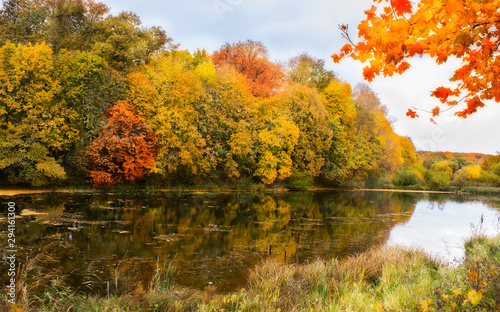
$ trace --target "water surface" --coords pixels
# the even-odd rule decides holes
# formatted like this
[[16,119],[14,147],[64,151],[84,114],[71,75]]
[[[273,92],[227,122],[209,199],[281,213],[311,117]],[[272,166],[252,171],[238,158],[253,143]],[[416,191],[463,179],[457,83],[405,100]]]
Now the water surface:
[[[158,263],[171,263],[177,271],[176,280],[179,284],[200,289],[212,283],[220,291],[230,291],[244,285],[249,270],[264,259],[276,258],[282,261],[303,263],[319,257],[324,258],[342,257],[364,251],[374,245],[387,243],[392,244],[419,245],[430,252],[438,253],[448,259],[461,257],[463,240],[479,229],[490,234],[499,233],[500,200],[445,194],[374,192],[291,192],[271,194],[229,193],[160,193],[131,192],[121,193],[61,194],[53,193],[1,197],[0,250],[5,250],[7,235],[7,201],[14,201],[19,208],[17,221],[18,259],[25,263],[41,254],[49,254],[53,261],[49,263],[36,263],[48,272],[57,270],[73,285],[86,291],[103,292],[109,281],[112,293],[116,291],[116,279],[118,275],[118,293],[140,286],[146,287]],[[6,284],[6,262],[0,268],[0,283]],[[91,289],[81,286],[90,279],[93,283]]]

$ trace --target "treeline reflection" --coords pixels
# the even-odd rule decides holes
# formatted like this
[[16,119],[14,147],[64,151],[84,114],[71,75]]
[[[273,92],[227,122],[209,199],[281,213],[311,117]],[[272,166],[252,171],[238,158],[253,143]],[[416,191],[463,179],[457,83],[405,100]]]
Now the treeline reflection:
[[[147,282],[157,264],[172,261],[178,272],[177,280],[182,284],[202,288],[209,282],[215,283],[224,291],[243,283],[248,270],[262,260],[270,257],[292,262],[303,262],[319,257],[324,258],[341,257],[362,251],[374,245],[385,243],[392,228],[409,220],[418,201],[425,199],[437,207],[448,200],[467,201],[466,197],[443,194],[432,194],[377,192],[295,192],[250,194],[246,193],[137,193],[128,194],[105,193],[72,195],[68,194],[43,194],[16,197],[22,216],[17,228],[19,241],[24,257],[32,258],[43,250],[49,250],[56,261],[51,266],[60,268],[76,284],[81,283],[91,266],[101,281],[112,280],[117,271],[122,278],[136,278]],[[49,243],[57,247],[48,248]]]

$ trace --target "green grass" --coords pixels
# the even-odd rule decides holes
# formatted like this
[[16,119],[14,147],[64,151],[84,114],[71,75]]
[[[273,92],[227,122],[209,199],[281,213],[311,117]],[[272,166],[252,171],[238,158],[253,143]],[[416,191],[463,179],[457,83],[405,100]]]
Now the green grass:
[[[228,294],[218,294],[212,285],[201,291],[178,286],[174,281],[171,267],[159,267],[148,289],[138,288],[132,293],[108,297],[77,295],[59,279],[48,281],[45,274],[30,276],[22,285],[20,305],[24,311],[498,311],[500,304],[500,236],[493,238],[477,236],[465,242],[465,261],[455,268],[445,265],[421,250],[387,246],[375,247],[359,255],[326,261],[319,259],[308,264],[300,265],[268,260],[250,271],[246,286],[241,290]],[[27,268],[34,274],[36,263]],[[41,292],[39,287],[45,282],[45,291]],[[36,261],[46,261],[41,257]]]
[[500,187],[466,187],[462,189],[462,192],[465,192],[473,194],[488,195],[500,195]]

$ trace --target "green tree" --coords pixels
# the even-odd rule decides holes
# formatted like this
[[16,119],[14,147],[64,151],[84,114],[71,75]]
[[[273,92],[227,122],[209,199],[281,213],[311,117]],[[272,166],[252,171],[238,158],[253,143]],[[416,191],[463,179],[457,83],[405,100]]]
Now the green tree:
[[157,27],[146,28],[142,27],[140,19],[136,14],[129,12],[123,12],[116,16],[109,16],[100,23],[94,35],[95,44],[92,47],[92,51],[101,56],[115,69],[129,71],[135,66],[147,63],[151,56],[157,52],[162,51],[168,47],[173,48],[172,39],[167,37],[165,31]]
[[55,76],[58,80],[61,88],[60,94],[62,99],[67,107],[71,109],[75,114],[69,125],[74,129],[78,130],[78,139],[74,141],[71,147],[66,153],[64,163],[68,170],[75,170],[75,175],[81,175],[87,172],[87,159],[86,154],[88,145],[100,134],[106,123],[106,110],[109,104],[104,101],[102,94],[110,90],[103,90],[110,81],[105,82],[106,68],[106,62],[100,57],[87,52],[68,51],[64,50],[59,53],[55,59]]
[[44,4],[44,0],[8,0],[3,2],[3,7],[0,13],[0,44],[4,45],[8,42],[23,43],[21,44],[36,43],[42,41],[44,36],[46,21],[49,13],[47,8]]

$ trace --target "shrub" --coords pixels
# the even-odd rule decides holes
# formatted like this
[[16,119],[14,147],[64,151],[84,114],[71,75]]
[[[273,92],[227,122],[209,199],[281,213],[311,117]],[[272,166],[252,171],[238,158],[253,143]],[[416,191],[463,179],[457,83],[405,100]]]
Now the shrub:
[[453,170],[450,166],[449,160],[448,162],[446,159],[435,164],[430,168],[433,170],[439,172],[443,172],[447,174],[449,179],[451,178],[453,171]]
[[428,184],[429,188],[429,189],[442,191],[449,190],[450,184],[450,178],[447,172],[441,171],[428,170],[426,173],[425,178]]
[[406,166],[402,166],[398,171],[393,181],[394,184],[400,186],[407,186],[420,184],[421,180],[416,170],[411,167]]
[[500,177],[500,163],[499,163],[497,164],[493,167],[493,168],[492,172],[498,176]]
[[307,189],[312,187],[313,185],[314,180],[312,176],[310,174],[302,172],[295,172],[289,177],[287,182],[287,186],[293,189]]
[[458,173],[455,178],[455,180],[460,181],[470,181],[470,182],[479,180],[481,176],[481,169],[479,166],[475,165],[473,166],[466,166],[461,169]]

